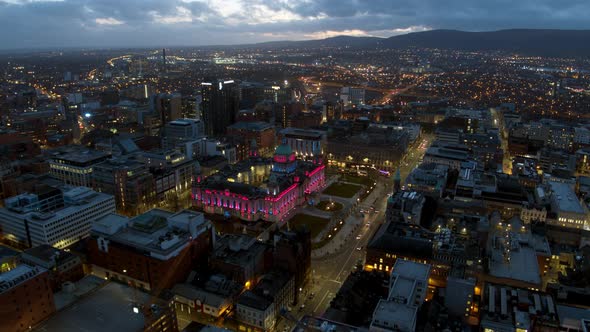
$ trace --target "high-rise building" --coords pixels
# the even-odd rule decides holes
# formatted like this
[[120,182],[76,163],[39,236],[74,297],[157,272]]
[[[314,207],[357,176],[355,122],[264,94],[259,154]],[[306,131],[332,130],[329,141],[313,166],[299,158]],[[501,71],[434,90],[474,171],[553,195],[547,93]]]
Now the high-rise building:
[[202,111],[206,134],[209,136],[217,136],[225,134],[227,127],[235,122],[236,115],[238,111],[239,103],[239,92],[238,85],[232,80],[207,80],[201,84],[202,104]]
[[153,96],[153,104],[154,110],[163,124],[164,124],[182,117],[182,106],[181,95],[177,93],[171,94],[162,93]]

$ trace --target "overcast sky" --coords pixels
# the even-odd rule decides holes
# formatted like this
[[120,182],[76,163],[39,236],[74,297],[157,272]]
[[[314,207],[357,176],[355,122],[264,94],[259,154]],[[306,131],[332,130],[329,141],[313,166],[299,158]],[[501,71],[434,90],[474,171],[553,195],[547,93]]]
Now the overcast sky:
[[590,0],[0,0],[0,49],[63,47],[115,47],[235,44],[277,40],[295,40],[323,38],[337,35],[376,36],[386,37],[410,32],[444,28],[477,31],[518,28],[590,29]]

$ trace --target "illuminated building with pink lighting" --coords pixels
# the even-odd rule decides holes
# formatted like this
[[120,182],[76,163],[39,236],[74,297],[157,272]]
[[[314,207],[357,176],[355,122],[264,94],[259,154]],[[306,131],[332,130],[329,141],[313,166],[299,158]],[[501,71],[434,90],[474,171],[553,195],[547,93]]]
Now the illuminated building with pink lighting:
[[244,220],[254,220],[279,221],[294,208],[306,202],[310,194],[320,191],[325,186],[325,167],[319,150],[312,161],[305,161],[298,159],[289,145],[284,143],[276,148],[273,158],[260,158],[255,152],[250,159],[228,166],[206,178],[196,177],[193,190],[193,205],[207,213],[211,213],[237,217]]

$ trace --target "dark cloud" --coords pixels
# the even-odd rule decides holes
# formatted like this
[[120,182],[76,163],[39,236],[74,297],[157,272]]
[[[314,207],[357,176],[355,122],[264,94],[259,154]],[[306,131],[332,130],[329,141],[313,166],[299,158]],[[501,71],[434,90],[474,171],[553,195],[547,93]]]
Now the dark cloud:
[[301,39],[345,33],[360,35],[390,35],[407,31],[443,28],[475,31],[511,28],[541,28],[590,29],[590,0],[350,0],[62,0],[0,0],[0,48],[29,48],[42,47],[194,45],[244,43],[278,39]]

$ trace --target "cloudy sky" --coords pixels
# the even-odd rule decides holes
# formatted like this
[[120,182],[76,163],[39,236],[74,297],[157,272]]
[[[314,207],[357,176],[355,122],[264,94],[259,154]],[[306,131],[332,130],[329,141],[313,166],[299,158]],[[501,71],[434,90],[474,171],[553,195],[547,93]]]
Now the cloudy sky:
[[410,32],[441,28],[477,31],[511,28],[539,28],[590,29],[590,0],[0,0],[0,49],[63,47],[113,47],[235,44],[277,40],[294,40],[323,38],[338,35],[371,36],[390,36]]

